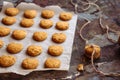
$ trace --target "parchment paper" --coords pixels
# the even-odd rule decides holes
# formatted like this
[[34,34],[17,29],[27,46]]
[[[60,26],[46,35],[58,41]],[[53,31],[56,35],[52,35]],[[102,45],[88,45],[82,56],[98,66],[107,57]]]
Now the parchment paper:
[[[77,16],[76,14],[72,13],[73,15],[72,19],[69,22],[69,29],[64,31],[60,31],[55,28],[55,26],[56,22],[60,21],[59,18],[59,13],[65,11],[58,6],[48,6],[44,8],[40,7],[37,5],[33,3],[27,3],[21,2],[17,7],[20,11],[20,13],[16,16],[15,17],[17,18],[17,22],[14,24],[10,26],[6,26],[12,29],[11,34],[5,37],[0,37],[0,39],[4,41],[5,45],[0,50],[0,56],[4,54],[14,55],[16,58],[17,59],[15,64],[13,66],[6,68],[4,68],[0,67],[0,73],[6,73],[11,72],[23,75],[25,75],[33,71],[51,70],[69,70],[71,55],[72,51],[72,47],[74,38],[75,28],[76,28]],[[26,57],[30,57],[31,56],[29,56],[25,53],[28,46],[32,44],[34,44],[42,46],[43,50],[43,51],[39,56],[35,57],[31,57],[31,58],[38,58],[39,62],[39,67],[38,65],[37,69],[31,70],[26,70],[21,67],[21,63]],[[49,69],[44,68],[44,64],[45,60],[49,57],[53,57],[54,56],[50,56],[47,52],[48,47],[53,44],[58,45],[62,45],[64,48],[63,54],[54,58],[57,58],[61,60],[61,67],[57,69]],[[39,15],[41,14],[41,10],[43,10],[44,9],[49,9],[54,10],[55,14],[56,15],[52,18],[51,19],[54,23],[54,25],[49,29],[43,29],[39,27],[39,23],[41,19],[44,19]],[[32,27],[28,28],[24,28],[19,25],[20,22],[23,17],[23,11],[29,9],[33,9],[37,10],[38,13],[36,18],[34,18],[34,25]],[[23,44],[24,45],[24,49],[19,53],[17,54],[11,54],[6,51],[6,47],[9,42],[18,42]],[[62,32],[66,34],[67,38],[65,42],[61,44],[57,44],[52,41],[51,40],[52,33],[53,34],[57,32]],[[17,29],[22,29],[27,31],[27,37],[25,39],[21,40],[16,40],[12,38],[11,37],[12,31]],[[35,31],[44,31],[48,33],[48,37],[45,41],[41,42],[37,42],[32,39],[32,36]],[[4,4],[2,10],[0,14],[0,20],[7,15],[4,14],[4,10],[9,7],[14,7],[12,3],[8,2],[4,2]],[[7,25],[3,25],[5,24],[0,23],[1,26],[5,26]]]

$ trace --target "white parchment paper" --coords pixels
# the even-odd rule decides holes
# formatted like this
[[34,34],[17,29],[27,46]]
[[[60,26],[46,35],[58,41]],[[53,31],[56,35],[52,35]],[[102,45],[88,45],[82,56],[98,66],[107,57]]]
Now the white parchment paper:
[[[72,13],[73,15],[72,19],[69,22],[69,29],[64,31],[60,31],[55,28],[55,26],[56,22],[60,21],[59,18],[59,13],[65,11],[58,6],[48,6],[44,8],[41,7],[33,3],[29,3],[21,2],[17,7],[20,11],[20,13],[16,16],[15,17],[17,18],[17,22],[14,24],[10,26],[7,26],[8,27],[12,29],[11,34],[5,37],[0,37],[0,39],[4,41],[5,45],[0,50],[0,56],[4,54],[14,55],[16,58],[17,59],[15,64],[13,66],[6,68],[4,68],[0,67],[0,73],[6,73],[11,72],[23,75],[25,75],[33,71],[51,70],[69,70],[71,55],[72,51],[72,47],[74,38],[75,28],[76,28],[77,16],[76,14]],[[34,44],[42,46],[43,50],[43,51],[39,56],[35,57],[31,57],[31,58],[38,58],[39,62],[40,62],[38,67],[36,68],[38,69],[30,70],[26,70],[21,67],[21,63],[26,57],[30,57],[31,56],[29,56],[25,53],[28,46],[32,44]],[[62,45],[64,48],[63,54],[55,58],[57,58],[61,60],[61,67],[57,69],[49,69],[44,68],[44,64],[45,60],[49,57],[53,57],[54,56],[50,56],[47,52],[48,47],[53,44],[58,45]],[[51,19],[54,23],[54,25],[49,29],[43,29],[39,27],[39,23],[41,19],[44,19],[40,16],[41,14],[41,10],[43,10],[44,9],[49,9],[54,10],[55,14],[56,15],[52,18]],[[36,18],[34,18],[34,25],[32,27],[28,28],[24,28],[19,25],[20,22],[23,17],[23,12],[28,9],[33,9],[37,10],[38,13]],[[11,54],[6,51],[6,47],[9,42],[18,42],[23,44],[24,46],[24,48],[20,53],[16,54]],[[55,43],[51,40],[52,34],[56,33],[57,32],[62,32],[66,34],[67,38],[65,42],[61,44],[57,44]],[[12,38],[11,37],[12,31],[17,29],[22,29],[27,31],[27,37],[25,39],[21,40],[16,40]],[[48,33],[48,37],[45,41],[41,42],[37,42],[32,39],[32,36],[35,31],[44,31]],[[12,3],[8,2],[4,2],[4,4],[2,8],[2,10],[0,14],[0,20],[7,15],[4,14],[4,10],[9,7],[14,7]],[[5,25],[0,22],[0,26],[5,26],[7,25]]]

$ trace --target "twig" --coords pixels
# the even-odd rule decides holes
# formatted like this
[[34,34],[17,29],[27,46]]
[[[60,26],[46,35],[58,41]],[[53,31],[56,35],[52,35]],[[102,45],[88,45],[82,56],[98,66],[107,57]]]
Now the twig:
[[106,76],[120,76],[120,74],[118,73],[105,73],[97,69],[94,64],[94,58],[93,57],[95,53],[95,49],[93,44],[92,47],[93,45],[93,51],[91,57],[91,64],[95,72],[97,72],[99,74]]

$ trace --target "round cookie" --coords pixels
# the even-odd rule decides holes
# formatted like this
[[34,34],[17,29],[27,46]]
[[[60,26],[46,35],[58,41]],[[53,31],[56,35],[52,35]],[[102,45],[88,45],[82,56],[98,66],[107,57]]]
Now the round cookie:
[[54,11],[50,10],[44,10],[41,12],[41,16],[44,18],[48,19],[53,17],[54,15]]
[[45,68],[59,68],[61,64],[61,61],[59,59],[53,58],[47,58],[44,64]]
[[31,45],[29,46],[28,46],[27,50],[27,54],[34,57],[35,56],[37,56],[41,54],[42,52],[42,47],[37,45]]
[[35,32],[33,35],[33,39],[40,42],[40,41],[44,41],[47,37],[47,33],[45,32],[40,31],[42,32]]
[[56,28],[59,30],[67,30],[69,27],[69,23],[68,22],[60,21],[56,23]]
[[41,20],[39,25],[41,25],[39,26],[45,29],[47,29],[53,26],[53,21],[51,20],[43,19],[45,20]]
[[1,39],[0,41],[0,48],[2,48],[4,44],[4,43]]
[[9,67],[15,64],[16,60],[16,58],[14,56],[10,55],[4,55],[0,56],[0,66],[3,67]]
[[5,10],[5,14],[9,16],[16,16],[19,12],[20,11],[16,8],[8,8]]
[[26,10],[24,13],[24,17],[31,19],[36,17],[37,13],[36,10]]
[[58,45],[51,45],[53,46],[49,46],[48,51],[49,54],[53,56],[58,56],[62,54],[63,52],[63,47]]
[[95,52],[93,56],[94,59],[98,59],[100,57],[100,53],[101,49],[98,45],[93,45],[89,44],[91,45],[86,45],[85,48],[85,56],[89,58],[91,58],[91,56],[93,52],[94,48],[95,50]]
[[23,18],[20,23],[21,26],[27,28],[31,27],[34,23],[34,20],[32,19]]
[[22,67],[25,69],[36,69],[38,67],[39,63],[40,62],[36,59],[31,58],[27,58],[25,59],[24,59],[22,63]]
[[10,34],[11,29],[7,27],[1,26],[0,27],[0,37],[3,37],[8,35],[9,34]]
[[23,45],[20,43],[12,42],[8,44],[7,49],[8,52],[14,54],[18,53],[23,49]]
[[2,18],[2,23],[6,25],[11,25],[15,23],[16,22],[16,18],[15,17],[11,17],[5,16],[7,17]]
[[24,30],[14,30],[12,34],[12,37],[17,40],[20,40],[25,38],[27,34],[28,33]]
[[72,14],[68,12],[61,12],[59,16],[60,19],[64,21],[68,21],[68,20],[72,19]]
[[57,43],[63,43],[66,39],[66,35],[63,33],[54,33],[52,36],[52,41],[56,42]]

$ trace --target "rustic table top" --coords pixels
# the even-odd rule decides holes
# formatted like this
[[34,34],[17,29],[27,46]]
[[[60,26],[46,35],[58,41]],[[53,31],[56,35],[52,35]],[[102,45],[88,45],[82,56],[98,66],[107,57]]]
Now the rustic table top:
[[[109,72],[111,71],[116,72],[120,72],[120,52],[119,45],[115,43],[112,43],[107,40],[106,39],[105,31],[102,30],[99,24],[98,16],[97,15],[99,14],[98,11],[94,11],[94,7],[87,11],[81,11],[81,4],[79,4],[78,7],[78,11],[77,16],[78,14],[78,19],[76,31],[75,35],[73,48],[70,66],[70,70],[68,71],[36,71],[29,74],[25,76],[18,75],[13,73],[8,73],[0,74],[0,80],[47,80],[45,79],[50,80],[54,79],[59,80],[99,80],[120,80],[120,77],[107,77],[99,75],[93,71],[91,66],[90,65],[90,60],[87,59],[84,55],[84,51],[85,43],[80,37],[78,32],[81,27],[85,22],[85,20],[80,18],[82,17],[80,16],[84,16],[92,21],[83,31],[83,36],[93,43],[100,45],[102,50],[100,59],[96,60],[95,63],[102,63],[98,65],[98,69],[100,69],[105,72]],[[104,16],[103,22],[104,24],[108,24],[111,29],[118,31],[120,30],[120,0],[100,0],[95,4],[97,4],[102,8]],[[32,2],[37,4],[43,7],[50,5],[58,5],[64,9],[66,10],[73,11],[74,11],[74,7],[71,3],[70,0],[4,0],[4,1],[8,1],[12,2],[16,5],[23,1],[26,2]],[[77,65],[81,63],[85,65],[85,71],[81,72],[77,71]],[[112,33],[110,33],[110,36],[116,40],[117,40],[118,37]],[[1,0],[0,1],[0,5],[2,8],[2,4],[3,0]],[[74,0],[76,2],[80,0]],[[91,0],[89,1],[94,1],[92,0]],[[96,35],[98,36],[95,36]]]

